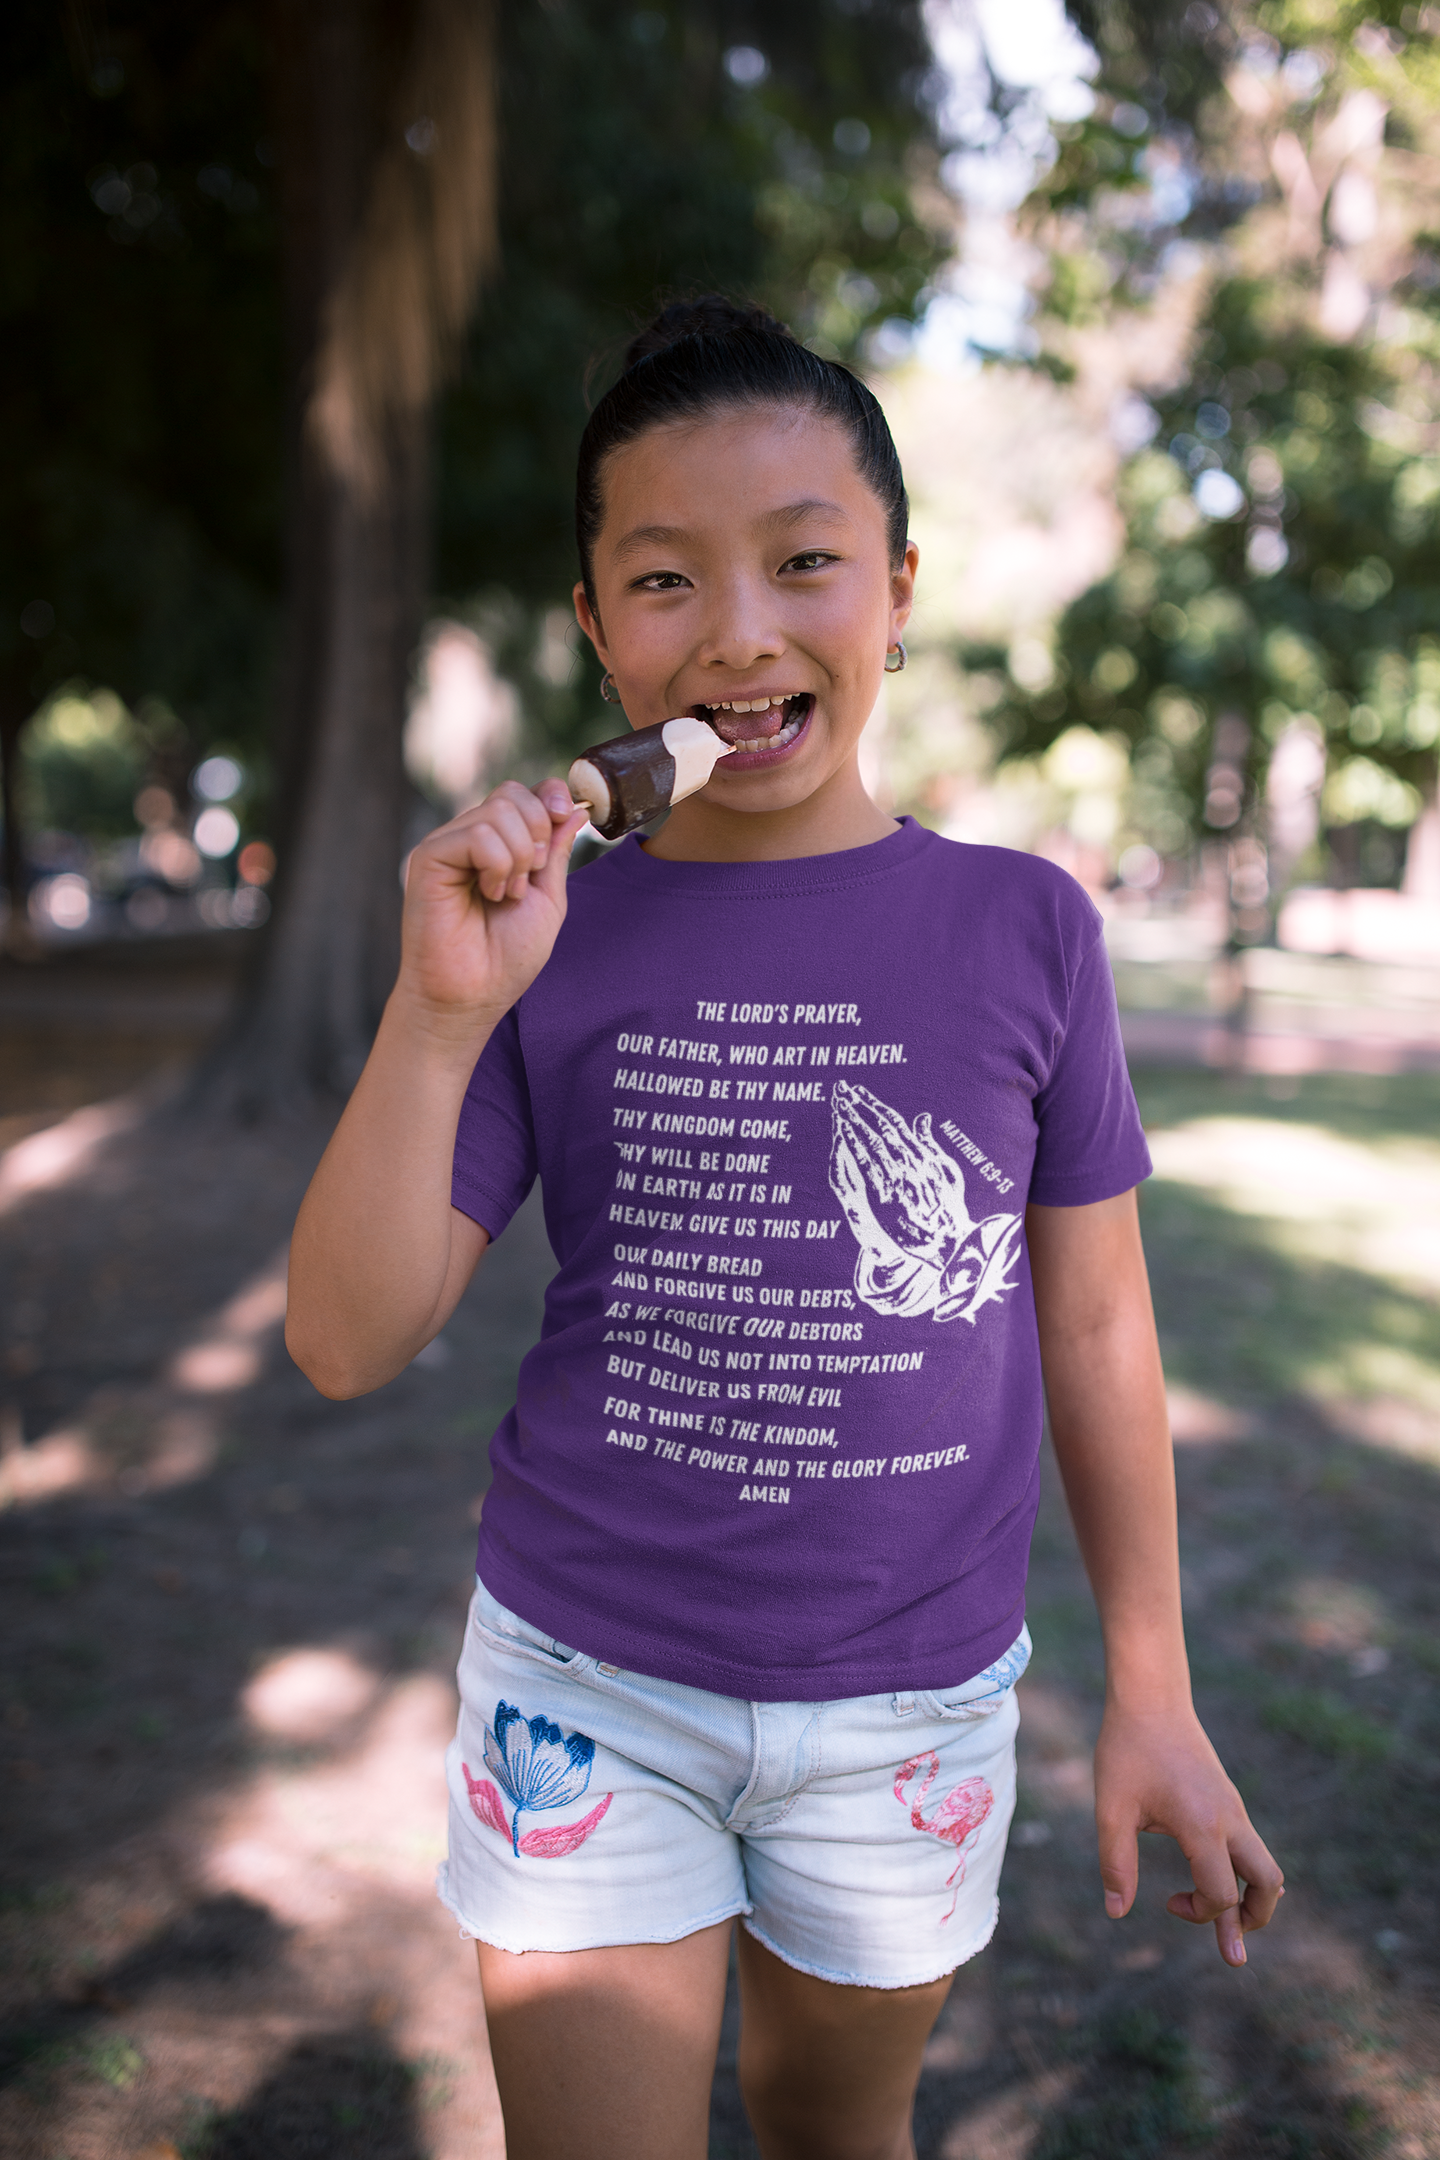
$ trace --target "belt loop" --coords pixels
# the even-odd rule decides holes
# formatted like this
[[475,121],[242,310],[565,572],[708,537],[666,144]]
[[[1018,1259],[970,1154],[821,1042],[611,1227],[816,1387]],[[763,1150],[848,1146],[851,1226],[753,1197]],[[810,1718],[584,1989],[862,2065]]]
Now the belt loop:
[[893,1699],[893,1706],[894,1714],[902,1717],[912,1715],[916,1703],[913,1693],[896,1693]]

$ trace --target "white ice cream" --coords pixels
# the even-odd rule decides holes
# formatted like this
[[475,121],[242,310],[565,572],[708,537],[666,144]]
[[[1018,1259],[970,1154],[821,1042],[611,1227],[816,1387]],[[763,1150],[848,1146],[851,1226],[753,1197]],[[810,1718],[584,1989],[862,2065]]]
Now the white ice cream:
[[663,723],[661,734],[665,747],[675,761],[676,775],[671,797],[672,805],[699,791],[707,784],[719,759],[731,753],[734,746],[722,740],[708,724],[689,716],[681,716]]

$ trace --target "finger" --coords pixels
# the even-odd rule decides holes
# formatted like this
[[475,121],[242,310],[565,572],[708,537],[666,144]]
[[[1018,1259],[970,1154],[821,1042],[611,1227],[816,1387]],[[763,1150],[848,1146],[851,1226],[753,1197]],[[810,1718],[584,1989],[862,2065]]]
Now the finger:
[[1220,1954],[1226,1963],[1233,1967],[1243,1966],[1248,1962],[1243,1939],[1245,1930],[1240,1900],[1216,1912],[1213,1900],[1192,1892],[1176,1893],[1167,1900],[1167,1911],[1173,1916],[1199,1926],[1213,1924]]
[[492,823],[477,821],[466,834],[468,863],[482,897],[496,904],[505,897],[510,880],[525,867],[517,864],[507,836]]
[[535,792],[553,825],[563,824],[573,813],[576,808],[585,808],[588,817],[588,806],[575,804],[566,783],[553,776],[540,782]]
[[1236,1966],[1246,1963],[1240,1914],[1240,1889],[1225,1841],[1216,1836],[1186,1855],[1196,1884],[1193,1891],[1178,1893],[1167,1901],[1167,1910],[1194,1925],[1214,1924],[1219,1951],[1227,1963]]
[[512,795],[497,790],[482,807],[482,820],[504,835],[510,846],[516,870],[539,870],[547,859],[553,830],[549,815],[537,798],[525,791]]
[[[476,821],[477,829],[489,829],[503,842],[509,857],[508,871],[502,883],[490,878],[481,879],[481,893],[490,901],[522,898],[528,887],[528,874],[542,867],[549,850],[550,822],[538,801],[525,792],[529,808],[516,797],[496,791],[481,808]],[[535,827],[543,823],[543,836]]]
[[1167,1910],[1195,1925],[1209,1925],[1226,1911],[1239,1911],[1240,1891],[1232,1876],[1232,1885],[1228,1894],[1214,1886],[1176,1893],[1167,1900]]
[[1244,1933],[1238,1906],[1223,1913],[1215,1921],[1215,1932],[1220,1953],[1225,1962],[1233,1967],[1240,1967],[1246,1964],[1247,1958],[1243,1937]]
[[1124,1917],[1133,1905],[1138,1885],[1138,1840],[1134,1821],[1097,1822],[1100,1870],[1107,1916],[1113,1919]]
[[564,906],[564,888],[571,854],[576,840],[588,821],[589,811],[586,805],[572,805],[567,815],[555,826],[547,860],[543,870],[536,875],[534,882],[559,908]]
[[487,800],[486,808],[503,804],[510,810],[518,814],[529,832],[537,851],[548,851],[552,830],[552,818],[548,807],[538,790],[533,791],[518,782],[504,782]]
[[[483,806],[431,834],[412,852],[411,869],[421,861],[448,874],[450,881],[477,887],[483,899],[494,902],[504,897],[510,877],[526,869],[533,855],[533,845],[527,833],[520,842],[521,860],[517,863],[512,845],[515,835],[498,828]],[[413,877],[407,875],[407,895],[414,884]]]
[[1247,1932],[1265,1927],[1273,1917],[1284,1890],[1283,1874],[1264,1843],[1247,1822],[1243,1833],[1231,1839],[1231,1852],[1237,1873],[1245,1887],[1240,1909],[1242,1927]]

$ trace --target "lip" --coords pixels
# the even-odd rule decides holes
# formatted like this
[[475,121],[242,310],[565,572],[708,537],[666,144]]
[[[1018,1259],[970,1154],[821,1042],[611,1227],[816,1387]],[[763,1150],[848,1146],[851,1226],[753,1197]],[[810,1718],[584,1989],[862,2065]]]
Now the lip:
[[[806,711],[795,736],[782,747],[742,752],[734,749],[716,768],[714,778],[722,778],[728,775],[776,767],[794,756],[806,740],[815,713],[817,700],[813,693],[791,692],[788,697],[803,696],[808,699]],[[694,711],[693,717],[705,717],[718,708],[706,706],[703,711]],[[762,689],[748,694],[753,699],[766,695]],[[737,691],[732,695],[743,698],[748,693]],[[778,700],[782,693],[771,693],[773,699]]]

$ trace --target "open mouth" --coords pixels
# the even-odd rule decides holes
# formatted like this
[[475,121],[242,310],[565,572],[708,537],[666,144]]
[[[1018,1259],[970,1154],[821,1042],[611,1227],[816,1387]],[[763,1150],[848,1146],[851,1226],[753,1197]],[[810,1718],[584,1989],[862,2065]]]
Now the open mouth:
[[731,746],[738,757],[772,756],[788,748],[800,735],[813,710],[814,698],[812,693],[799,693],[787,696],[764,695],[751,699],[724,701],[713,705],[697,704],[693,715],[713,728]]

